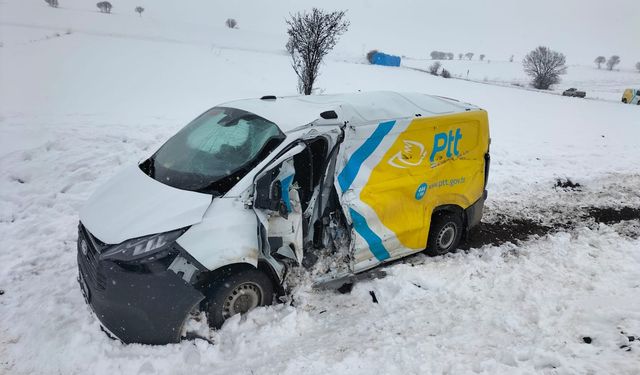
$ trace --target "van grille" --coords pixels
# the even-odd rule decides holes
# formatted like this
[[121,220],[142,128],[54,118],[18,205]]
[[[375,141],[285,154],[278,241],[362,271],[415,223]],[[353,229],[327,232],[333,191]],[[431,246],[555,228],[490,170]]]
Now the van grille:
[[[78,263],[81,271],[86,281],[92,289],[104,290],[106,278],[102,272],[98,261],[100,251],[103,244],[96,239],[81,224],[79,227],[79,238],[77,246],[78,254]],[[82,244],[83,240],[88,248],[85,255],[82,249]]]

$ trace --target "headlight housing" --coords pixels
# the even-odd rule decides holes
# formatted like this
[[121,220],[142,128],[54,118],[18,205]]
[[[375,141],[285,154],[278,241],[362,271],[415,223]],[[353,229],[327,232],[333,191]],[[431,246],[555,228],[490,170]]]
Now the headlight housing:
[[146,260],[150,261],[161,258],[168,254],[172,249],[173,243],[185,232],[187,228],[182,228],[177,230],[131,239],[109,248],[100,255],[103,260],[112,260],[128,262]]

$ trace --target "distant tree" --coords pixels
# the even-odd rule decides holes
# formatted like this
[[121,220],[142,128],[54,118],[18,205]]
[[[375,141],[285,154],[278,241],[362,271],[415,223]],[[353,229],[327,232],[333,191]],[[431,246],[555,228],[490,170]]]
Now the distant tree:
[[51,7],[57,8],[59,5],[58,0],[45,0],[46,3]]
[[447,70],[443,68],[440,74],[443,78],[450,78],[451,76],[450,72]]
[[613,55],[608,59],[606,63],[607,69],[611,71],[615,66],[616,65],[620,63],[620,57],[616,55]]
[[561,53],[552,50],[547,47],[540,46],[526,55],[523,61],[523,67],[525,72],[532,77],[532,85],[538,89],[548,89],[552,85],[560,82],[560,75],[566,73],[567,69],[565,56]]
[[485,57],[485,55],[484,54],[480,54],[479,57],[480,61],[483,61]]
[[474,55],[474,53],[469,52],[465,54],[465,56],[468,60],[472,60],[472,59]]
[[103,2],[98,2],[96,5],[100,11],[100,12],[105,13],[111,13],[112,5],[110,2],[106,1],[101,1]]
[[373,58],[375,54],[379,52],[379,51],[374,49],[374,50],[369,51],[366,55],[367,61],[372,64],[373,64]]
[[454,54],[450,52],[449,51],[446,55],[448,59],[449,60],[453,60],[454,58]]
[[438,75],[438,72],[441,66],[441,64],[440,62],[436,62],[429,66],[428,70],[431,75]]
[[286,21],[288,28],[287,33],[289,37],[286,48],[292,59],[292,66],[298,78],[298,92],[309,96],[319,73],[319,67],[323,59],[335,46],[340,36],[346,32],[350,24],[345,18],[345,11],[326,12],[314,7],[310,12],[300,12],[291,15]]
[[511,55],[509,61],[509,62],[513,62],[514,60],[514,55]]
[[431,58],[434,60],[443,60],[447,58],[447,54],[445,52],[437,51],[432,51],[430,54]]
[[606,62],[606,58],[603,56],[598,56],[594,61],[595,64],[597,64],[597,68],[600,69],[601,69],[601,64],[605,63]]
[[461,60],[463,56],[462,52],[461,54],[460,52],[458,55],[459,60]]
[[139,6],[138,5],[135,9],[135,13],[136,12],[139,14],[140,18],[145,9],[143,7]]
[[225,24],[228,28],[235,29],[237,28],[237,21],[235,19],[231,18],[230,18],[225,21]]
[[636,69],[640,72],[640,62],[637,62],[635,65]]

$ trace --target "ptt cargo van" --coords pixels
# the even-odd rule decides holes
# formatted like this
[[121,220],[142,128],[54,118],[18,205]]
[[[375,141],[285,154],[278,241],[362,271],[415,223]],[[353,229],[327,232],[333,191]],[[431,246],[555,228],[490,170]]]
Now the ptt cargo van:
[[624,103],[640,105],[640,89],[625,89],[625,90],[622,97],[622,102]]
[[377,92],[352,94],[292,97],[266,97],[228,102],[206,111],[173,136],[149,158],[120,172],[95,192],[80,213],[78,247],[79,283],[86,299],[105,330],[125,342],[159,344],[180,341],[184,323],[191,312],[204,311],[211,327],[220,327],[227,318],[273,302],[275,296],[283,292],[282,281],[293,267],[319,269],[318,284],[341,280],[381,264],[422,251],[435,256],[454,250],[463,236],[480,221],[486,196],[489,161],[489,133],[487,112],[475,106],[446,98],[414,93]]

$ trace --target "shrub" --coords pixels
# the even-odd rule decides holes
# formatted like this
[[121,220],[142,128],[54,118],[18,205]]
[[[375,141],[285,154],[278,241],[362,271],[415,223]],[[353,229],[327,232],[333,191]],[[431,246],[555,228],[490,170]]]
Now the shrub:
[[461,60],[464,55],[461,53],[459,53],[458,56],[459,60]]
[[552,50],[547,47],[540,46],[526,55],[523,61],[523,67],[525,72],[532,77],[532,85],[538,89],[548,89],[552,85],[560,82],[560,75],[566,73],[567,68],[565,64],[566,60],[563,54]]
[[374,49],[374,50],[369,51],[366,55],[367,61],[371,64],[373,64],[373,58],[375,54],[379,52],[379,51]]
[[615,66],[616,65],[620,63],[620,57],[616,55],[613,55],[608,59],[606,63],[607,69],[611,71]]
[[443,78],[451,78],[451,75],[449,71],[443,68],[440,74]]
[[438,72],[441,66],[441,64],[440,62],[436,62],[429,66],[428,70],[431,75],[438,75]]
[[511,55],[509,61],[509,62],[513,62],[514,60],[514,55]]
[[485,57],[485,55],[484,54],[480,54],[479,57],[480,61],[483,61]]
[[140,18],[145,9],[143,7],[139,6],[138,5],[135,9],[135,12],[139,14]]
[[231,18],[230,18],[226,20],[225,23],[226,26],[231,29],[236,29],[237,27],[237,22],[235,19]]
[[51,7],[57,8],[59,5],[58,0],[45,0],[46,3]]
[[341,35],[347,31],[350,23],[345,18],[345,11],[326,12],[314,7],[310,12],[298,12],[286,20],[288,27],[287,33],[289,37],[286,48],[292,59],[292,66],[298,78],[298,92],[309,96],[313,89],[313,85],[319,74],[319,67],[323,59],[333,48]]
[[101,1],[103,2],[98,2],[96,5],[100,11],[100,12],[105,13],[111,13],[112,5],[110,2],[106,1]]

